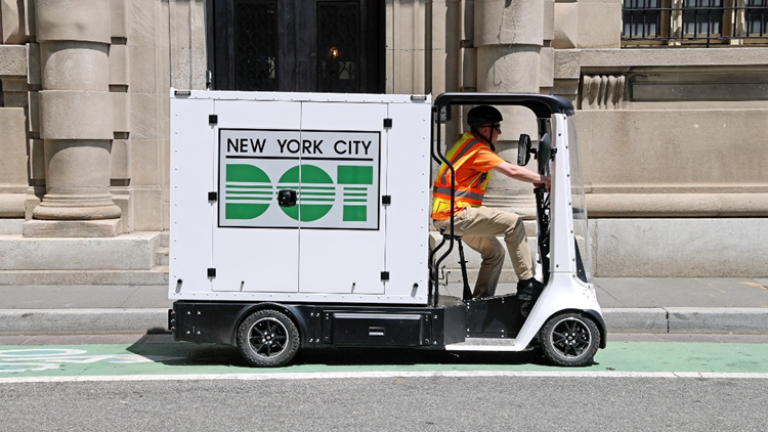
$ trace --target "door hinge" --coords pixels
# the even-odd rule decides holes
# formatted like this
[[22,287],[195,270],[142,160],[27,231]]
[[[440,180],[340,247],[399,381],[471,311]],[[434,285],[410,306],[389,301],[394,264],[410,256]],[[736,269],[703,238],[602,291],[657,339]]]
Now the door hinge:
[[214,268],[208,268],[207,271],[207,277],[210,278],[215,278],[216,276],[216,269]]
[[383,195],[382,198],[382,205],[390,205],[391,203],[391,196],[389,195]]
[[217,202],[218,198],[218,193],[216,192],[208,192],[208,201],[211,202]]
[[390,129],[392,128],[393,120],[390,118],[387,118],[383,119],[383,125],[384,129]]
[[218,117],[216,114],[212,114],[210,115],[209,116],[209,125],[217,125],[218,123]]
[[381,273],[381,280],[382,282],[386,282],[389,281],[390,277],[390,275],[388,271],[384,271],[382,272]]

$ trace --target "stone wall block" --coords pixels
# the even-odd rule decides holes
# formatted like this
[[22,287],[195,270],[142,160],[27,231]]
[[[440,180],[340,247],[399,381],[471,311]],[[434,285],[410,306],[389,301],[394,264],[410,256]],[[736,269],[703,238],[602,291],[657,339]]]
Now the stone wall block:
[[35,183],[39,183],[45,181],[45,163],[44,144],[44,140],[40,139],[29,139],[29,171],[30,177]]
[[26,77],[20,76],[15,76],[13,77],[6,77],[2,79],[3,103],[4,107],[15,107],[24,108],[28,106],[28,93],[29,87],[26,81]]
[[123,233],[130,233],[134,231],[134,213],[133,205],[134,201],[131,189],[127,187],[114,187],[110,189],[113,202],[120,208]]
[[0,76],[27,76],[28,49],[26,45],[0,45]]
[[34,17],[34,0],[0,0],[0,43],[5,44],[24,44],[29,42],[35,34]]
[[519,46],[497,45],[495,46],[482,46],[477,49],[478,90],[486,92],[537,92],[540,85],[539,76],[541,67],[540,54],[540,46]]
[[583,48],[621,48],[622,5],[621,0],[608,0],[604,1],[587,2],[581,1],[577,3],[578,7],[578,47]]
[[[431,47],[434,50],[443,50],[452,45],[457,48],[458,40],[460,36],[460,29],[457,28],[458,22],[449,18],[449,12],[446,2],[432,2],[431,18],[430,23],[432,28],[430,37]],[[454,39],[456,39],[456,43],[452,44]]]
[[[170,76],[171,72],[169,53],[169,48],[161,47],[157,47],[155,51],[155,92],[159,94],[165,94],[172,85]],[[207,67],[203,67],[204,70],[207,70]],[[167,117],[170,117],[169,110]],[[199,73],[199,71],[192,71]]]
[[[599,156],[600,163],[591,167],[595,192],[626,192],[700,193],[720,191],[725,188],[741,192],[764,192],[768,183],[768,172],[765,168],[768,152],[764,139],[768,134],[768,109],[747,109],[735,110],[723,109],[625,110],[581,110],[576,113],[579,142],[583,150],[582,155],[589,153]],[[723,151],[723,143],[738,143],[738,151]]]
[[410,94],[408,93],[424,93],[424,51],[420,50],[395,50],[393,62],[394,72],[394,82],[393,91],[396,93]]
[[131,141],[122,139],[116,139],[118,140],[113,140],[110,155],[110,178],[123,180],[127,179],[131,179],[131,162],[130,147]]
[[130,93],[129,114],[130,123],[129,126],[132,139],[157,139],[158,114],[157,97],[168,97],[166,94],[160,95],[140,93]]
[[461,87],[464,89],[477,89],[477,48],[466,48],[462,50],[463,54],[462,65],[462,78]]
[[205,32],[200,30],[205,28],[206,23],[205,14],[205,2],[188,2],[190,9],[190,48],[206,49],[206,45]]
[[172,28],[171,35],[172,39],[171,44],[175,47],[182,47],[191,48],[191,43],[190,37],[193,32],[191,32],[193,15],[192,6],[192,2],[184,2],[174,1],[169,3],[169,13],[171,17],[171,23]]
[[548,41],[554,40],[555,36],[555,0],[544,0],[543,5],[543,11],[544,15],[543,20],[543,40]]
[[[44,145],[47,165],[48,195],[60,195],[67,194],[74,197],[81,194],[87,189],[103,188],[104,193],[109,186],[110,162],[110,142],[105,140],[94,140],[90,141],[80,140],[76,142],[68,140],[54,140],[46,139]],[[84,164],[88,166],[88,170],[80,169]]]
[[154,46],[157,36],[155,15],[156,17],[155,0],[126,0],[130,12],[127,21],[128,44],[138,46]]
[[[207,64],[206,53],[205,49],[191,48],[172,48],[172,62],[170,69],[171,86],[175,88],[196,89],[205,89]],[[162,48],[158,48],[158,60],[157,67],[158,79],[160,79],[162,74],[162,68],[166,67],[168,60],[162,53]],[[158,83],[158,93],[166,93],[167,74]]]
[[477,47],[484,45],[507,44],[542,45],[544,37],[544,4],[542,0],[521,0],[517,1],[499,0],[475,0],[475,22],[481,25],[475,25],[474,41]]
[[24,108],[11,108],[5,107],[0,109],[0,156],[0,190],[5,186],[14,186],[27,187],[27,151],[26,114]]
[[130,64],[128,60],[128,48],[124,45],[112,45],[109,50],[109,85],[129,86],[129,76]]
[[156,88],[156,48],[152,46],[127,46],[130,65],[128,74],[129,78],[129,91],[132,93],[154,93]]
[[28,58],[27,67],[28,71],[27,76],[27,82],[29,85],[38,86],[42,85],[42,78],[41,57],[40,44],[34,43],[27,44],[28,52]]
[[132,139],[130,149],[130,158],[132,178],[131,184],[138,186],[152,186],[159,185],[160,179],[160,162],[159,158],[160,154],[159,144],[158,140],[142,140]]
[[59,41],[41,43],[42,82],[45,90],[91,90],[95,91],[106,90],[109,84],[109,62],[108,45],[96,43]]
[[127,38],[127,16],[126,12],[127,0],[110,0],[110,13],[111,37],[116,38]]
[[388,26],[390,27],[385,28],[385,47],[387,50],[394,49],[395,27],[395,20],[394,22],[395,13],[394,12],[396,7],[399,7],[399,5],[396,6],[395,0],[385,0],[385,6],[384,19],[385,27]]
[[403,0],[396,3],[394,29],[394,44],[395,48],[409,50],[425,48],[425,6],[423,2],[419,0]]
[[[171,17],[173,16],[171,11],[180,3],[176,1],[169,1],[167,2],[155,2],[155,22],[162,31],[158,31],[154,44],[159,47],[168,48],[172,45],[171,41],[176,34],[175,25]],[[193,35],[185,34],[187,35],[177,35],[177,39],[184,39],[189,40]],[[205,29],[204,24],[199,27],[197,32],[202,33],[203,40],[205,37]],[[201,2],[205,10],[205,2]],[[168,31],[165,30],[166,26],[170,27]]]
[[25,211],[25,203],[26,197],[25,193],[0,193],[0,218],[20,218],[24,217]]
[[112,114],[113,100],[112,96],[109,92],[49,90],[39,92],[40,100],[41,119],[40,132],[41,138],[48,139],[80,139],[109,140],[113,138]]
[[111,40],[110,2],[103,0],[35,0],[37,25],[37,41],[88,41],[109,44]]
[[768,273],[768,260],[755,258],[765,256],[765,246],[768,242],[768,219],[746,218],[740,219],[597,219],[597,257],[596,276],[621,277],[763,277]]
[[540,52],[540,63],[539,84],[540,88],[549,88],[554,86],[554,68],[555,58],[554,60],[555,49],[548,47],[543,47]]
[[568,49],[578,47],[578,38],[579,20],[574,18],[578,16],[579,8],[578,3],[566,3],[556,2],[554,12],[554,38],[552,42],[553,47],[559,49]]
[[580,54],[580,50],[564,50],[556,49],[554,52],[554,79],[579,79],[581,75]]
[[27,94],[27,104],[28,108],[27,125],[28,131],[34,134],[39,134],[40,128],[40,116],[39,91],[28,91]]
[[390,94],[396,92],[394,91],[395,79],[394,80],[395,71],[394,67],[395,61],[395,50],[387,49],[385,52],[384,60],[385,62],[385,80],[384,84],[385,88],[385,93]]
[[129,116],[130,112],[129,107],[130,96],[128,93],[118,92],[111,92],[110,94],[113,100],[113,128],[114,132],[130,133],[130,123]]
[[162,229],[163,223],[163,216],[161,213],[163,206],[161,189],[154,187],[135,187],[133,191],[134,195],[134,208],[135,212],[134,221],[134,227],[136,231],[157,231]]

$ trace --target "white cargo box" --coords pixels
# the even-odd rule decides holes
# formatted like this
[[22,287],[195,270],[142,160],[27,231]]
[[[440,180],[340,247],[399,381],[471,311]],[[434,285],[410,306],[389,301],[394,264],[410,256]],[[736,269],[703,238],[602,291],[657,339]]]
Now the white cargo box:
[[[329,303],[427,304],[428,246],[431,96],[190,91],[171,90],[170,267],[169,299],[177,300],[264,301]],[[298,202],[293,207],[278,204],[279,191],[296,191]]]

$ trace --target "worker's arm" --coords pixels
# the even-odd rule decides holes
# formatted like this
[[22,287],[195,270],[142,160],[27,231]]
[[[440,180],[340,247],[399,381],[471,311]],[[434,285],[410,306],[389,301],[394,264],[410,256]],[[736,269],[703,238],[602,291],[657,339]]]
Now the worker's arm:
[[512,178],[517,180],[537,184],[544,184],[547,190],[549,190],[550,182],[550,178],[523,167],[504,161],[494,168],[494,170]]

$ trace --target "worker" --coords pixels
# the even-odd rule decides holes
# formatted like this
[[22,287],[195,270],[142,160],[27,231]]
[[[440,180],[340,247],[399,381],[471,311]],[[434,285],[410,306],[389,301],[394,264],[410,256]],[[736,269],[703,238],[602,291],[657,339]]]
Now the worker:
[[549,190],[550,178],[504,160],[496,154],[495,145],[501,133],[502,115],[496,108],[484,105],[472,108],[466,116],[470,131],[464,133],[445,155],[455,170],[455,206],[451,210],[451,171],[445,162],[441,164],[434,182],[432,216],[435,227],[450,234],[450,216],[452,210],[454,215],[454,235],[462,237],[464,243],[481,255],[482,261],[473,293],[473,299],[494,296],[504,261],[504,250],[496,235],[503,235],[518,279],[517,298],[524,301],[536,300],[543,289],[543,284],[534,278],[531,254],[527,244],[525,231],[521,217],[514,213],[482,206],[482,201],[492,170],[517,180],[537,184],[542,184]]

